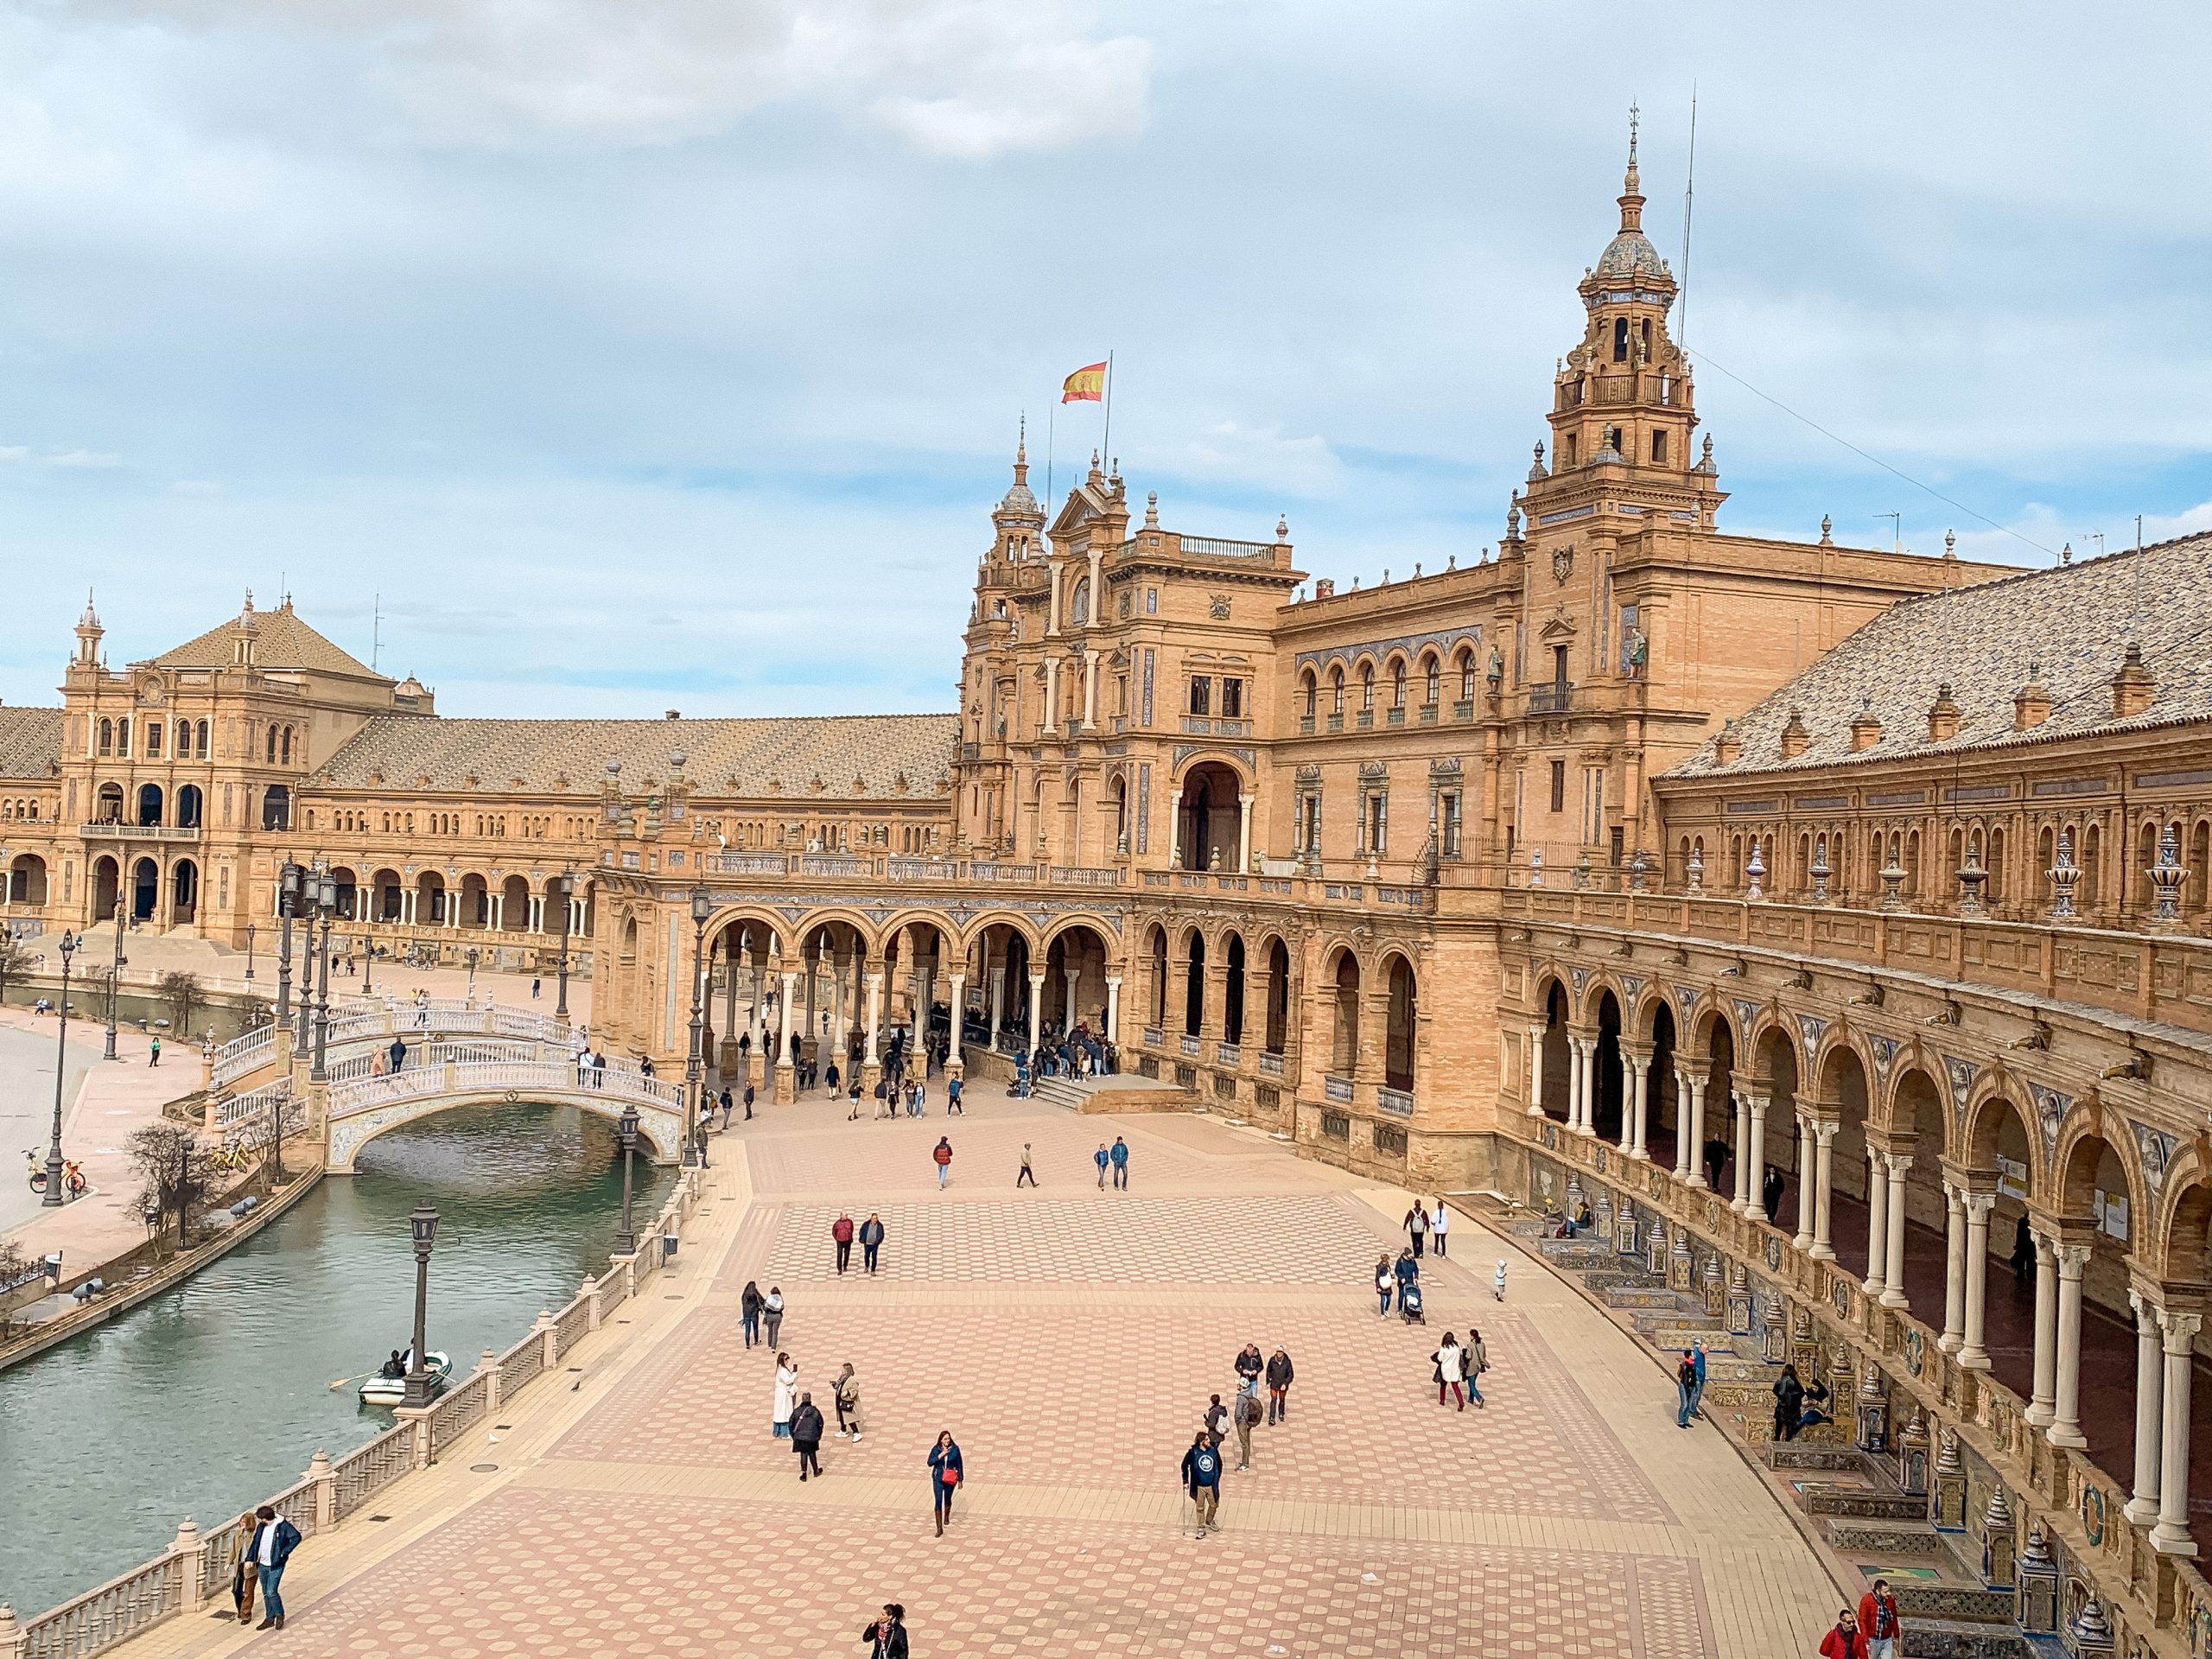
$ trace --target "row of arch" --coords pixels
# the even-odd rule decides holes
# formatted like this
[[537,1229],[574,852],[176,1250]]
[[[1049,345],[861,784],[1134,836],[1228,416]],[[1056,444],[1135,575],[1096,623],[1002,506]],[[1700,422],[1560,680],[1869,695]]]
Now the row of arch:
[[[1474,642],[1461,645],[1449,656],[1433,647],[1423,648],[1415,659],[1402,651],[1392,651],[1382,664],[1389,708],[1402,710],[1408,704],[1409,667],[1423,707],[1438,705],[1450,676],[1458,702],[1471,702],[1477,693],[1478,633]],[[1363,654],[1348,664],[1340,658],[1327,664],[1324,674],[1311,667],[1302,670],[1298,685],[1302,715],[1317,716],[1325,684],[1331,701],[1330,714],[1341,715],[1345,710],[1348,666],[1356,677],[1358,708],[1363,713],[1375,709],[1377,663],[1372,656]]]
[[[174,731],[168,758],[178,760],[210,758],[210,721],[176,718],[172,728],[164,719],[149,717],[141,721],[140,729],[143,757],[149,760],[163,758],[165,735]],[[118,718],[100,717],[94,729],[96,755],[101,757],[132,755],[133,722],[130,715]],[[288,757],[290,728],[284,728],[286,749]]]
[[[499,879],[480,872],[465,872],[454,878],[436,870],[417,871],[410,880],[390,867],[376,868],[364,883],[353,868],[341,866],[333,870],[340,917],[372,922],[518,932],[559,932],[561,897],[554,874],[535,879],[516,873]],[[594,930],[596,881],[581,876],[570,898],[570,935],[587,938]]]

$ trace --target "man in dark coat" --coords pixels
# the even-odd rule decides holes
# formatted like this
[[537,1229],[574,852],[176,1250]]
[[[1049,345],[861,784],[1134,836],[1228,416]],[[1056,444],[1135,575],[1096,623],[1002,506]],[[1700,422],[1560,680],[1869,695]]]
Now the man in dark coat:
[[281,1579],[289,1555],[302,1539],[297,1528],[267,1503],[256,1510],[257,1526],[247,1544],[246,1556],[257,1573],[265,1615],[257,1630],[282,1629],[286,1619],[280,1592]]
[[810,1467],[815,1476],[822,1474],[817,1453],[825,1429],[823,1415],[811,1402],[810,1392],[803,1392],[790,1421],[791,1433],[799,1461],[799,1478],[804,1483],[809,1477]]
[[862,1248],[864,1268],[867,1273],[873,1274],[877,1271],[878,1252],[885,1236],[885,1229],[877,1212],[871,1211],[870,1216],[860,1227],[858,1236]]

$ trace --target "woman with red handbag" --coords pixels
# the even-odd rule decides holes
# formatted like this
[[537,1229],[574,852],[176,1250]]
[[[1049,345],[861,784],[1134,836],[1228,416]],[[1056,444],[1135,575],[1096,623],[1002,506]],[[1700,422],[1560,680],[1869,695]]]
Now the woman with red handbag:
[[951,1513],[954,1493],[963,1478],[962,1455],[950,1429],[942,1430],[927,1459],[931,1473],[931,1487],[934,1497],[936,1535],[942,1536]]

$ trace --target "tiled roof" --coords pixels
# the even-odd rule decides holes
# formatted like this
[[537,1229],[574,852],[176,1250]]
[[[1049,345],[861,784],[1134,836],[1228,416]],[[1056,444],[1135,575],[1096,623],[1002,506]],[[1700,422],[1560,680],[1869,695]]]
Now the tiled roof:
[[0,780],[47,779],[60,755],[63,710],[57,708],[0,706]]
[[577,719],[472,719],[378,715],[332,757],[310,782],[334,788],[415,790],[423,776],[435,791],[505,790],[596,795],[609,760],[619,761],[626,794],[670,780],[672,751],[685,753],[684,774],[699,795],[809,800],[887,799],[905,796],[931,799],[949,785],[958,730],[957,716],[948,715],[648,720]]
[[[377,679],[387,678],[358,660],[300,619],[288,604],[276,610],[251,612],[257,630],[257,665],[266,670],[303,670]],[[232,664],[238,619],[233,618],[153,659],[158,666],[226,667]]]
[[[1730,766],[1718,765],[1713,740],[1667,776],[1704,777],[1866,763],[2015,745],[2212,718],[2212,532],[1906,600],[1846,639],[1808,670],[1733,722],[1741,753]],[[2138,646],[2155,686],[2155,700],[2143,715],[2115,719],[2111,681],[2131,644]],[[2025,731],[2014,731],[2013,698],[2034,677],[2048,693],[2050,716]],[[1960,711],[1955,737],[1930,741],[1928,713],[1945,683]],[[1850,725],[1866,709],[1882,723],[1879,741],[1853,753]],[[1795,712],[1809,734],[1809,746],[1796,759],[1783,758],[1780,736]]]

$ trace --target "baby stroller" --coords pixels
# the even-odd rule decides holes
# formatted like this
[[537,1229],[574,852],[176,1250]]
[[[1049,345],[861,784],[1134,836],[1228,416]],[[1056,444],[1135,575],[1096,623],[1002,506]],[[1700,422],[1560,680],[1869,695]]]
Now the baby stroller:
[[1422,1292],[1417,1281],[1404,1285],[1400,1292],[1399,1305],[1402,1319],[1408,1325],[1425,1325],[1422,1309]]

